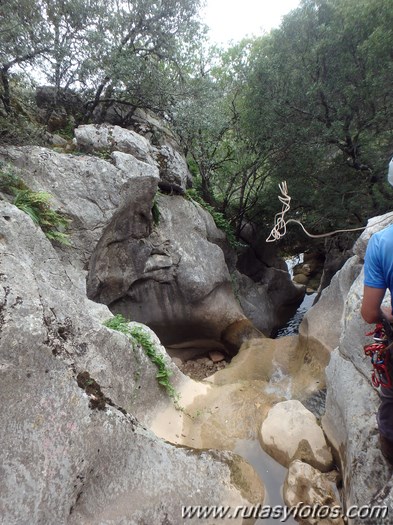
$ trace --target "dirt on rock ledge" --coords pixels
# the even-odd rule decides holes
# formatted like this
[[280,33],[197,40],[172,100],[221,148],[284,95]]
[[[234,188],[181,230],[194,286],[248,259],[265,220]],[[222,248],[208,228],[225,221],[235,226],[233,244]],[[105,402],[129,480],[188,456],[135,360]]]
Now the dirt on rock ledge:
[[212,375],[218,371],[224,369],[229,363],[225,360],[218,362],[213,362],[209,357],[205,356],[197,359],[191,359],[183,362],[179,359],[175,361],[182,373],[197,381],[203,380]]

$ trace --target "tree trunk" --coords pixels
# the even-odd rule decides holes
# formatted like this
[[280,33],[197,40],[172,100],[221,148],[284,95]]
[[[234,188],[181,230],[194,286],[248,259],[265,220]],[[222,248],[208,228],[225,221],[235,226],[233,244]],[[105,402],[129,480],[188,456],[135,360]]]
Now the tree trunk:
[[9,85],[9,81],[8,70],[4,66],[1,70],[1,80],[3,88],[3,94],[1,95],[1,99],[3,103],[5,110],[7,114],[11,113],[10,91]]

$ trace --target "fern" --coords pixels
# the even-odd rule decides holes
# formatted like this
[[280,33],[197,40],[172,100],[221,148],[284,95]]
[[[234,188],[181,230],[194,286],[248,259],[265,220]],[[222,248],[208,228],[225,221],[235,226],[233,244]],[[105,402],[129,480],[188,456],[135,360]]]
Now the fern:
[[154,225],[158,226],[160,222],[160,216],[161,216],[156,198],[154,198],[151,211],[152,213]]
[[40,227],[48,239],[55,241],[64,245],[71,245],[68,236],[65,231],[69,225],[70,220],[60,213],[54,210],[50,206],[50,201],[52,197],[49,193],[41,191],[37,192],[30,190],[24,182],[13,172],[12,167],[4,163],[0,163],[0,191],[14,197],[12,203],[22,211],[31,217],[34,223]]
[[174,401],[176,406],[179,408],[178,403],[179,395],[173,386],[170,381],[171,371],[168,367],[162,354],[156,351],[155,345],[148,334],[140,327],[136,326],[129,328],[129,322],[120,314],[117,315],[103,323],[107,327],[125,334],[129,338],[133,338],[139,343],[146,354],[158,369],[156,376],[157,382],[164,387],[167,393]]

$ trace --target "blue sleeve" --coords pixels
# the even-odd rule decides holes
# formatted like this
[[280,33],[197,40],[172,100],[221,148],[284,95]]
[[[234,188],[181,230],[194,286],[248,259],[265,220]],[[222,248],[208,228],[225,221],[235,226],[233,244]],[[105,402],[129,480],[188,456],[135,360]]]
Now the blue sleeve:
[[381,255],[379,247],[379,240],[378,236],[374,235],[370,238],[367,248],[365,257],[364,270],[364,285],[375,288],[385,289],[388,287],[386,282],[381,263]]

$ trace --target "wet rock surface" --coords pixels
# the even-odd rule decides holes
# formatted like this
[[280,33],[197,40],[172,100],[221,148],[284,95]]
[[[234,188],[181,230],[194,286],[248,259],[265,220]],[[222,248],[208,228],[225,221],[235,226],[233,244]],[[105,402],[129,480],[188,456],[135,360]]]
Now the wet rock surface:
[[[327,474],[322,474],[319,470],[306,463],[299,460],[295,460],[290,464],[284,487],[284,499],[286,504],[290,507],[304,507],[304,511],[299,513],[300,517],[299,522],[302,525],[344,525],[344,521],[340,516],[341,506],[340,502],[337,498],[336,484],[331,481],[337,478],[337,471],[333,471],[330,479]],[[328,517],[328,508],[337,510],[335,517]],[[317,513],[313,516],[311,512],[306,511],[309,509],[319,509],[319,516]]]

